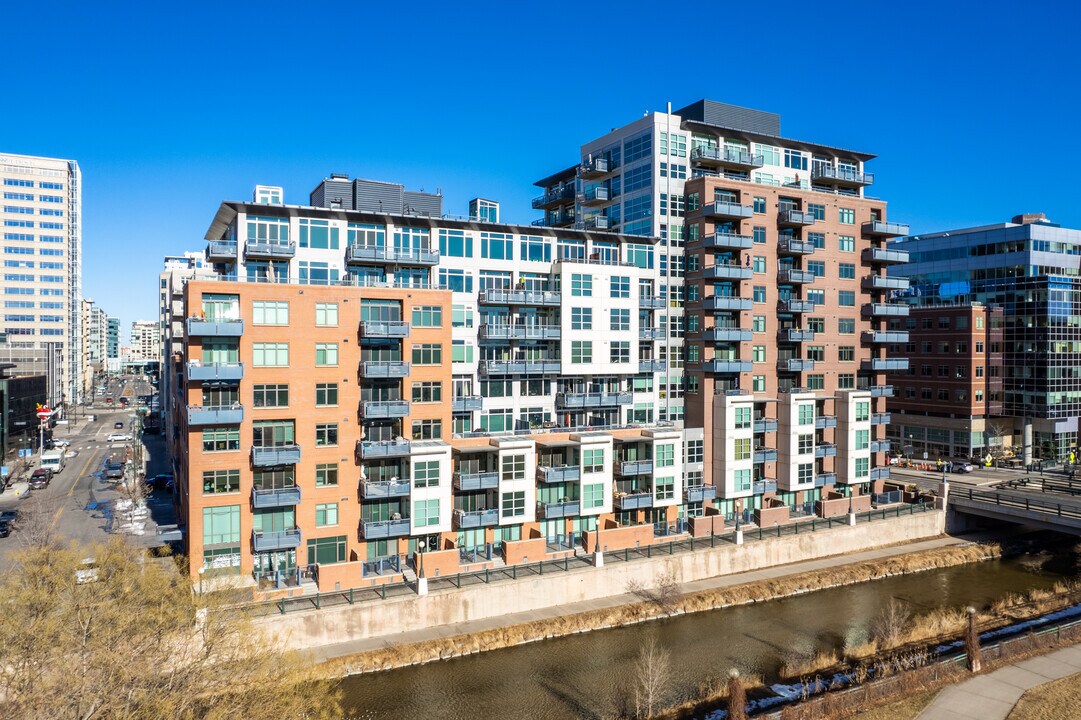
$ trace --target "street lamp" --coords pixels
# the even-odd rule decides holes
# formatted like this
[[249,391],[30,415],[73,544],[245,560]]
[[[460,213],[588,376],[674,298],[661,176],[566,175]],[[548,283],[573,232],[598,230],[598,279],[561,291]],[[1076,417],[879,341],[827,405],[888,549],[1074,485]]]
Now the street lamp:
[[198,571],[199,575],[199,592],[201,596],[203,593],[203,578],[207,568],[205,561],[204,564],[200,567]]
[[426,547],[426,543],[423,539],[418,542],[418,578],[424,578],[423,567],[423,553]]

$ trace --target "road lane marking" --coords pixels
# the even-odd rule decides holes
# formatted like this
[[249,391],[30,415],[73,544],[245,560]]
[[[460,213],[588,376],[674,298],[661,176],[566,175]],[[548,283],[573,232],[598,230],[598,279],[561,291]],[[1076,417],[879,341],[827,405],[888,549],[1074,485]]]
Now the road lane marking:
[[[68,492],[65,496],[65,500],[73,496],[74,490],[78,482],[86,473],[93,460],[93,455],[91,454],[72,484],[72,485]],[[54,530],[59,520],[65,506],[62,504],[55,514],[50,527],[50,532]]]

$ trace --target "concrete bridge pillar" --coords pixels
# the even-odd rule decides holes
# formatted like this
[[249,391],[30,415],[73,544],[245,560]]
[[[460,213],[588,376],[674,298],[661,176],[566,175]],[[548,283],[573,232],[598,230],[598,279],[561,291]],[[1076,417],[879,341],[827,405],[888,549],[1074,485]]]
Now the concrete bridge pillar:
[[1033,450],[1033,430],[1032,419],[1026,416],[1023,421],[1023,429],[1022,433],[1023,441],[1023,461],[1026,471],[1032,462]]

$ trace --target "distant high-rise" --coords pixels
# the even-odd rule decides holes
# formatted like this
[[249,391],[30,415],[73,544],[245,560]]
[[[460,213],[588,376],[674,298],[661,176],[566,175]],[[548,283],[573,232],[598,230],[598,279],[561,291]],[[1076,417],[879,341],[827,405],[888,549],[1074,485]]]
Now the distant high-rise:
[[109,360],[119,360],[119,318],[110,317],[107,319],[106,340],[106,358]]
[[130,360],[159,362],[161,351],[158,322],[154,321],[133,321],[131,331]]
[[59,343],[62,355],[63,403],[77,402],[82,395],[83,351],[81,339],[81,174],[77,161],[8,154],[0,154],[0,184],[3,194],[0,213],[3,230],[5,270],[0,286],[5,297],[4,331],[11,346],[17,349],[42,349]]

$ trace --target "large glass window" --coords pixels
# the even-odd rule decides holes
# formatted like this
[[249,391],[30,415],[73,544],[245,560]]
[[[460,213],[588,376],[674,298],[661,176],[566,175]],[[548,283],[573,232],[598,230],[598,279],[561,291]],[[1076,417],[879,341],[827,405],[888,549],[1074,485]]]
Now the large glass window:
[[203,452],[213,452],[236,451],[240,449],[239,428],[233,427],[205,427],[202,432],[202,446]]
[[229,469],[227,470],[209,470],[203,472],[203,494],[215,494],[239,492],[240,474],[238,469]]
[[420,343],[412,346],[412,363],[415,365],[440,365],[442,362],[442,344]]
[[253,365],[256,367],[284,367],[289,365],[289,347],[288,343],[253,343]]
[[282,407],[288,406],[288,384],[259,384],[253,386],[253,406],[259,408]]
[[592,473],[603,472],[604,468],[604,449],[585,449],[582,454],[582,462],[583,464],[582,471],[586,473]]
[[316,343],[316,359],[315,364],[318,366],[337,366],[338,362],[338,345],[335,343]]
[[337,303],[316,303],[316,326],[338,326],[338,307]]
[[238,543],[240,539],[240,505],[235,505],[217,507],[207,507],[203,509],[203,545],[214,545],[230,543]]
[[440,475],[440,463],[437,459],[430,461],[418,461],[414,463],[413,470],[413,478],[414,486],[418,488],[429,487],[435,487],[439,485]]
[[338,525],[338,503],[323,503],[315,505],[316,527],[326,527]]
[[417,527],[437,526],[439,523],[440,499],[419,500],[414,502],[413,524]]
[[253,324],[258,325],[289,325],[289,306],[287,302],[273,301],[253,301]]
[[338,383],[316,383],[316,407],[329,407],[338,405]]
[[513,235],[501,233],[481,232],[481,246],[483,258],[501,260],[513,260]]
[[424,328],[437,328],[442,327],[442,306],[418,306],[413,308],[412,315],[412,323],[413,327]]
[[440,229],[439,234],[440,253],[444,256],[453,257],[473,257],[473,239],[472,235],[460,230]]
[[525,491],[502,492],[501,512],[501,516],[505,518],[510,517],[520,517],[525,515]]
[[301,247],[309,247],[315,249],[339,249],[339,236],[340,230],[337,226],[332,227],[328,220],[308,219],[301,218],[299,222],[299,243]]

